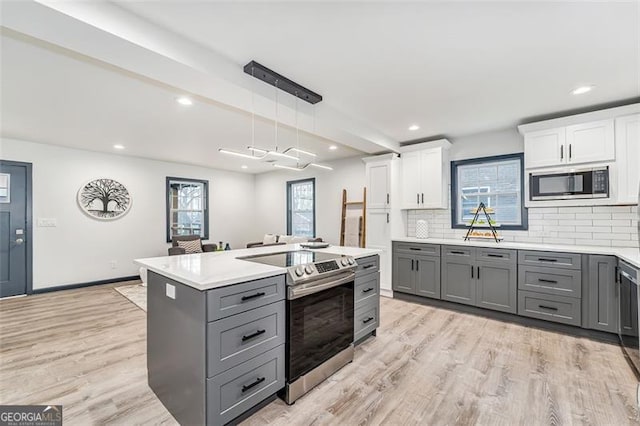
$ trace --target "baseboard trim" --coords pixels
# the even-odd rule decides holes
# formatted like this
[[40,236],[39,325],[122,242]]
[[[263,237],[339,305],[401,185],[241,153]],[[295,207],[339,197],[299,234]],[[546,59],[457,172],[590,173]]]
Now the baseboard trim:
[[614,334],[596,330],[586,329],[580,327],[547,321],[539,319],[520,316],[516,314],[494,311],[474,306],[465,305],[438,299],[434,299],[412,295],[395,291],[393,298],[399,300],[425,305],[478,316],[544,330],[551,331],[573,336],[583,337],[602,342],[619,345],[618,336]]
[[31,294],[37,294],[50,292],[57,291],[74,289],[93,286],[99,285],[110,284],[125,281],[140,280],[140,275],[132,275],[134,276],[129,276],[113,278],[108,279],[89,282],[57,286],[45,288],[35,289],[34,288]]

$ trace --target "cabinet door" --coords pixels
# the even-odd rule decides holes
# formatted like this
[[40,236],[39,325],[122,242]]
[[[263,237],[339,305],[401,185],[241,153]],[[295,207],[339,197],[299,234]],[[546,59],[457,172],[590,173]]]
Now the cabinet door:
[[496,262],[476,262],[476,277],[477,283],[476,288],[477,302],[477,306],[489,309],[512,313],[517,313],[517,269],[515,265],[504,264],[500,264]]
[[413,256],[399,253],[395,253],[393,260],[393,280],[392,287],[394,291],[415,294],[415,275],[414,270],[415,264],[415,260]]
[[616,145],[616,153],[618,172],[618,192],[616,201],[619,203],[625,203],[634,204],[638,202],[640,174],[640,167],[638,167],[638,160],[640,157],[640,113],[616,119],[616,127],[615,131]]
[[443,193],[445,185],[443,178],[442,167],[443,169],[441,148],[435,148],[433,149],[425,150],[421,152],[420,198],[420,203],[422,208],[446,208],[443,204]]
[[368,210],[367,215],[366,246],[368,248],[381,250],[380,254],[380,285],[383,290],[391,290],[391,243],[391,236],[388,210]]
[[613,333],[617,333],[618,329],[618,325],[619,303],[615,279],[617,260],[615,257],[608,256],[590,255],[589,260],[588,323],[589,328]]
[[416,293],[417,295],[440,299],[441,290],[440,271],[440,257],[424,256],[416,256],[415,274],[416,276]]
[[390,187],[390,178],[389,163],[371,163],[367,165],[367,207],[371,209],[377,209],[389,207]]
[[566,129],[566,154],[569,163],[572,164],[595,162],[611,161],[615,159],[614,119],[600,121],[569,126]]
[[441,292],[442,299],[454,302],[472,305],[476,304],[475,272],[475,268],[471,263],[467,262],[463,259],[442,258],[442,272]]
[[527,133],[524,138],[525,144],[525,165],[526,169],[533,168],[551,166],[557,165],[565,163],[568,156],[564,148],[566,132],[564,128],[559,128]]
[[419,208],[420,204],[421,182],[421,152],[417,151],[404,153],[402,155],[402,209],[412,209]]

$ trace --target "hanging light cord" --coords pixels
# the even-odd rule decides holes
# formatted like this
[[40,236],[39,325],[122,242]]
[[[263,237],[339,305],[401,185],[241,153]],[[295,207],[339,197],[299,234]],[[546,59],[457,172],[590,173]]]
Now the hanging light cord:
[[278,107],[278,81],[276,78],[275,85],[275,99],[276,103],[275,108],[275,151],[278,152],[278,117],[279,119],[278,112],[279,114]]
[[[255,83],[252,79],[251,93],[252,115],[252,124],[251,147],[255,149],[255,94],[254,87]],[[254,77],[254,67],[252,67],[251,72],[252,77]],[[252,149],[252,155],[255,155],[255,150]]]

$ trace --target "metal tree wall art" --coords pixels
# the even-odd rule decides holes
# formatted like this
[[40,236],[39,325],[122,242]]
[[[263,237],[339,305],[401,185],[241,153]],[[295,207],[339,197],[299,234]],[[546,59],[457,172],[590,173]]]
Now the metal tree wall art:
[[92,217],[104,220],[111,220],[119,218],[127,212],[131,205],[131,197],[126,187],[117,181],[105,178],[99,178],[91,181],[84,185],[78,193],[78,203],[85,212]]

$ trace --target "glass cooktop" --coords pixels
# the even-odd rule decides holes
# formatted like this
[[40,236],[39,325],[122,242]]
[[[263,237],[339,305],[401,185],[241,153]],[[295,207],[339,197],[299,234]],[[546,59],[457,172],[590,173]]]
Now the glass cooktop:
[[240,257],[239,259],[260,263],[281,267],[289,267],[331,260],[340,259],[340,255],[318,252],[307,250],[299,250],[297,251],[292,251],[261,255],[256,255],[244,257]]

